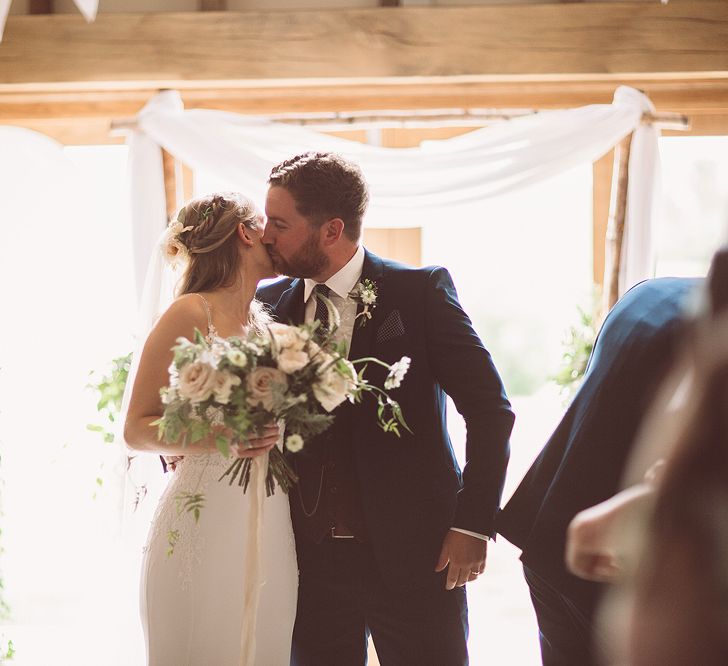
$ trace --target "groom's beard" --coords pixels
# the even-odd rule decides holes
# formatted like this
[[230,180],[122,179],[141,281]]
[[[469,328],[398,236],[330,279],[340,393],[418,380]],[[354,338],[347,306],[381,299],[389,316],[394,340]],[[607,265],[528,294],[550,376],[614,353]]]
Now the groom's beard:
[[318,244],[318,238],[316,234],[312,233],[304,243],[290,259],[286,260],[279,254],[272,251],[271,256],[275,269],[279,274],[299,278],[311,278],[321,273],[329,265],[329,259],[321,249]]

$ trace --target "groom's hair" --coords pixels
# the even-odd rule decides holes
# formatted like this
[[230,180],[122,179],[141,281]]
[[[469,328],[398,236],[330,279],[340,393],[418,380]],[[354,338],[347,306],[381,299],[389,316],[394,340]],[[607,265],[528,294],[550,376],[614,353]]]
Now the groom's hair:
[[346,160],[338,154],[325,152],[308,152],[296,156],[282,162],[273,168],[268,179],[269,186],[281,187],[287,190],[293,198],[299,213],[309,219],[312,224],[320,225],[332,218],[343,219],[345,236],[354,242],[360,239],[362,222],[369,200],[368,187],[359,166]]

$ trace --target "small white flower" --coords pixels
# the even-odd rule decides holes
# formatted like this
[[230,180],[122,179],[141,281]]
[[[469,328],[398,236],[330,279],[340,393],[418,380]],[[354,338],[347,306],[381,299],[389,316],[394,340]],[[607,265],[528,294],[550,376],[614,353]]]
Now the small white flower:
[[168,388],[163,388],[160,392],[162,402],[165,406],[171,404],[178,399],[178,393],[176,389],[172,387]]
[[372,291],[366,290],[361,293],[361,297],[362,301],[365,305],[373,305],[376,301],[376,294]]
[[411,359],[404,355],[400,360],[390,366],[390,371],[385,381],[384,386],[385,390],[397,388],[400,386],[411,364]]
[[177,388],[179,385],[179,372],[175,364],[173,363],[169,365],[168,371],[170,378],[170,382],[169,384],[170,388]]
[[286,438],[285,445],[288,450],[295,453],[299,451],[303,448],[304,442],[303,438],[297,434],[292,434]]
[[241,368],[246,367],[248,361],[246,356],[241,350],[237,349],[232,349],[227,352],[227,357],[230,362],[235,366]]
[[204,350],[200,353],[198,357],[198,361],[207,365],[215,369],[217,368],[220,356],[213,348]]

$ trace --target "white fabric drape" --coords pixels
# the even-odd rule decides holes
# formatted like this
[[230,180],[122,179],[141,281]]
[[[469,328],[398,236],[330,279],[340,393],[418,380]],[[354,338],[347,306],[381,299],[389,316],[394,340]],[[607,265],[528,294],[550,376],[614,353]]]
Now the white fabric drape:
[[[74,0],[74,3],[87,22],[93,22],[96,17],[98,9],[98,4],[99,0]],[[5,24],[12,0],[0,0],[0,43],[2,40]]]
[[[653,108],[648,98],[638,91],[621,85],[615,92],[612,104],[592,105],[573,109],[542,112],[445,140],[428,141],[415,148],[384,148],[326,135],[305,128],[213,110],[184,110],[179,93],[165,90],[154,97],[138,116],[138,130],[195,170],[207,171],[260,203],[264,200],[267,175],[273,165],[292,155],[309,150],[336,151],[361,165],[370,187],[371,203],[366,223],[379,227],[419,226],[418,211],[441,211],[444,217],[458,204],[472,203],[529,185],[581,164],[595,161],[631,132],[636,131],[631,152],[627,218],[628,236],[624,245],[622,291],[650,275],[651,261],[650,233],[657,153],[657,131],[641,125],[642,112]],[[158,179],[159,165],[135,160],[135,169],[145,169],[134,179],[139,184]],[[148,248],[139,260],[142,265],[151,252]],[[141,215],[133,224],[148,224]],[[161,218],[154,226],[158,229],[164,222]],[[140,198],[133,205],[144,205]]]

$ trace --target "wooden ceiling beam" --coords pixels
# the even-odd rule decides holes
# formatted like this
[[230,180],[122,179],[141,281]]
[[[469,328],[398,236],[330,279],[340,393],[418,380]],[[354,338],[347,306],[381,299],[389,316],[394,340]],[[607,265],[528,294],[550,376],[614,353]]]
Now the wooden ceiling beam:
[[473,7],[406,7],[316,11],[151,13],[147,14],[100,14],[94,24],[86,24],[80,15],[9,16],[0,50],[0,93],[43,89],[60,91],[214,87],[277,86],[308,84],[432,82],[454,78],[466,83],[577,81],[610,81],[681,74],[698,78],[728,78],[728,3],[723,0],[673,0],[668,4],[638,2],[477,6]]
[[[365,84],[295,86],[233,89],[228,88],[188,89],[180,91],[186,108],[207,108],[249,114],[305,113],[310,112],[462,108],[510,108],[543,109],[574,107],[595,103],[610,103],[618,83],[626,83],[645,91],[660,111],[676,111],[692,115],[728,113],[728,79],[693,80],[676,78],[671,81],[642,79],[616,81],[519,83],[515,82],[465,84],[454,82],[402,84],[396,86]],[[0,124],[19,118],[28,119],[126,117],[134,116],[155,92],[142,89],[120,91],[72,92],[36,91],[0,93]]]

